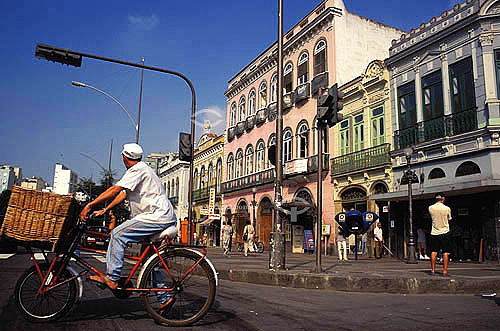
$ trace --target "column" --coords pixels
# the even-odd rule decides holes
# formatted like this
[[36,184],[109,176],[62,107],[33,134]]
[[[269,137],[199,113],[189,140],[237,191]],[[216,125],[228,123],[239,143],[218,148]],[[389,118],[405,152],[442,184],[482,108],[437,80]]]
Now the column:
[[493,40],[494,38],[492,34],[480,34],[480,41],[482,48],[483,65],[484,69],[486,99],[486,103],[489,103],[491,101],[497,101],[497,96],[496,81],[495,74],[496,72],[494,64],[495,62],[494,58],[493,45]]
[[446,52],[441,54],[442,70],[443,91],[444,111],[444,116],[449,115],[452,113],[452,109],[450,99],[450,89],[449,68],[448,61]]
[[421,75],[420,75],[418,62],[420,61],[419,57],[415,57],[414,60],[415,83],[416,107],[416,113],[417,111],[416,117],[417,123],[422,122],[423,120],[423,113],[422,96],[422,92]]

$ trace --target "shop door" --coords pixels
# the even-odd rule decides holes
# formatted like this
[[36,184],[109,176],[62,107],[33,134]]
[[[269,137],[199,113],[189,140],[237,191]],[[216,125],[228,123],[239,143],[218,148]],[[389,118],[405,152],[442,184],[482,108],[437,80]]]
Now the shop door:
[[257,228],[257,232],[259,237],[259,241],[263,242],[265,248],[269,249],[270,238],[270,234],[272,231],[272,215],[261,215],[258,221]]

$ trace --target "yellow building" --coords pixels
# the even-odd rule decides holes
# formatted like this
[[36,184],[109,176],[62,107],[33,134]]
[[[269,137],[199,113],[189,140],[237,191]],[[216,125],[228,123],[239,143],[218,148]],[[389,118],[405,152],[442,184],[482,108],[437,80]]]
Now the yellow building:
[[207,238],[207,245],[216,246],[221,246],[220,233],[222,218],[218,218],[210,217],[203,212],[209,210],[210,196],[210,190],[215,189],[215,203],[214,214],[222,215],[222,207],[221,184],[223,176],[224,142],[224,135],[217,136],[216,134],[209,132],[210,126],[208,125],[204,134],[200,137],[197,148],[194,153],[193,165],[194,169],[193,188],[193,201],[194,207],[193,218],[196,223],[196,231],[198,240]]
[[393,141],[389,73],[383,61],[375,60],[370,63],[362,75],[341,86],[340,89],[344,94],[342,113],[345,119],[331,129],[330,133],[334,138],[334,144],[331,151],[336,157],[331,159],[330,170],[331,179],[334,187],[334,192],[329,192],[334,198],[336,209],[348,211],[352,208],[361,212],[372,211],[379,215],[384,227],[388,229],[388,208],[377,204],[370,199],[370,195],[392,191],[393,181],[390,152]]

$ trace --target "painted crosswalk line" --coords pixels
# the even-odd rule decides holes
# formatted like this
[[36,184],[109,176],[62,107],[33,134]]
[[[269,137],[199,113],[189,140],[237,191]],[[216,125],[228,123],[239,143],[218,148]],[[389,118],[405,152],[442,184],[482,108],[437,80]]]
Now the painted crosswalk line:
[[15,255],[16,254],[11,253],[13,254],[0,254],[0,259],[7,259]]

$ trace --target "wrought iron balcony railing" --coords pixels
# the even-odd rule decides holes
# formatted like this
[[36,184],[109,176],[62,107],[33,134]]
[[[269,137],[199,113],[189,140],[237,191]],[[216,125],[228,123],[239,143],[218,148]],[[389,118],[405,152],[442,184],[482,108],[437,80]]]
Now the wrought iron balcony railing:
[[220,192],[220,188],[216,185],[211,185],[213,186],[208,186],[201,189],[195,190],[193,192],[193,200],[195,201],[199,200],[208,199],[210,194],[210,189],[215,189],[216,195],[218,195],[222,192]]
[[391,164],[390,149],[390,144],[384,144],[348,154],[337,157],[332,159],[330,173],[332,177],[335,176],[365,169],[368,169],[380,166]]
[[451,136],[467,132],[472,131],[478,128],[476,106],[474,108],[444,116],[421,122],[407,128],[395,131],[394,136],[395,150],[402,149],[408,146],[427,141],[447,136]]

